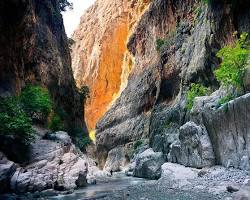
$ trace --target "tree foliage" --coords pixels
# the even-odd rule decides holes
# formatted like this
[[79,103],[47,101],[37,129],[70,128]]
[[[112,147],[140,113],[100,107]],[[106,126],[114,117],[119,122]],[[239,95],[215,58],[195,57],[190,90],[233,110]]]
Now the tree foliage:
[[48,92],[47,89],[43,88],[39,86],[27,85],[22,91],[20,97],[20,101],[25,112],[32,118],[41,118],[44,120],[46,120],[48,116],[51,111],[52,107],[52,102],[51,100]]
[[217,58],[218,57],[222,59],[222,63],[220,65],[219,69],[215,70],[215,75],[217,79],[222,85],[226,86],[230,86],[230,85],[236,88],[236,89],[240,89],[243,88],[243,78],[245,70],[247,66],[247,61],[249,57],[250,53],[248,37],[248,33],[245,33],[241,34],[240,39],[232,46],[226,46],[221,49],[217,54]]
[[65,130],[64,129],[64,127],[63,122],[61,118],[57,113],[53,112],[52,111],[51,116],[48,122],[48,128],[54,132],[59,131]]
[[9,138],[7,139],[13,141],[11,140],[17,141],[25,145],[27,145],[33,140],[34,136],[33,130],[32,129],[32,125],[31,118],[28,117],[22,108],[20,103],[16,97],[9,97],[7,98],[1,98],[0,101],[0,135],[4,138]]
[[186,108],[189,110],[191,110],[193,106],[194,100],[196,97],[209,95],[210,93],[210,88],[208,88],[200,84],[194,83],[192,83],[190,88],[187,93],[187,102],[188,100]]

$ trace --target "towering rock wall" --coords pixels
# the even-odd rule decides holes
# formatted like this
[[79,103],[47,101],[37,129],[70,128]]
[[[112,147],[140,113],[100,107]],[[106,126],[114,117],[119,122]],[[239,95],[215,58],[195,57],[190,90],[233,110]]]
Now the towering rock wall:
[[[188,0],[154,0],[141,18],[129,40],[127,46],[133,56],[134,66],[128,79],[128,84],[119,97],[97,124],[97,150],[101,162],[104,161],[110,150],[119,146],[144,138],[149,138],[149,145],[156,151],[163,151],[166,161],[177,162],[186,166],[201,167],[216,164],[222,164],[226,166],[230,160],[221,159],[222,149],[215,145],[216,138],[225,138],[223,137],[215,137],[214,134],[224,134],[228,131],[219,131],[215,133],[211,127],[216,120],[203,118],[202,105],[196,117],[186,109],[186,94],[191,83],[198,82],[210,87],[214,90],[218,89],[218,84],[213,75],[213,70],[220,64],[215,55],[221,47],[234,41],[233,33],[250,32],[249,15],[249,4],[243,0],[232,4],[222,1],[212,1],[211,5],[205,5],[202,1]],[[249,133],[250,128],[245,119],[241,125],[247,133],[237,133],[245,138]],[[248,146],[244,146],[240,154],[247,160],[249,155]],[[211,106],[209,111],[211,114],[220,95],[217,94],[217,100],[207,105]],[[159,39],[164,40],[164,44],[159,50],[156,45]],[[233,160],[233,164],[228,166],[239,167],[239,163]],[[228,152],[237,151],[238,145],[233,149],[229,149]],[[234,115],[233,111],[226,115]],[[233,133],[233,139],[238,134]],[[225,157],[230,158],[230,154]],[[248,153],[241,153],[247,151]]]
[[98,120],[100,119],[107,110],[109,105],[119,96],[119,91],[126,85],[126,81],[132,67],[133,62],[126,46],[127,40],[136,22],[147,6],[150,0],[128,1],[130,0],[97,0],[95,4],[82,16],[80,25],[74,33],[73,36],[75,43],[72,49],[73,71],[78,86],[81,87],[85,85],[89,86],[90,90],[90,97],[86,105],[85,111],[87,124],[90,129],[94,129]]
[[45,87],[47,87],[55,103],[65,115],[66,123],[68,127],[85,127],[83,120],[82,107],[79,96],[77,92],[73,77],[71,66],[71,60],[62,18],[57,0],[26,0],[22,1],[16,0],[4,0],[0,2],[0,88],[0,94],[4,95],[8,93],[16,94],[28,83],[38,83]]

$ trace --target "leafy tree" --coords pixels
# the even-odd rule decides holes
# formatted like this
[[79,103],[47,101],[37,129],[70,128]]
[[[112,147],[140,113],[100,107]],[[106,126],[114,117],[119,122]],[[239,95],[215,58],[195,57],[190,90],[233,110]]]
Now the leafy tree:
[[193,106],[194,100],[196,97],[208,95],[210,94],[210,89],[200,84],[193,83],[192,82],[191,87],[187,93],[187,102],[188,100],[186,108],[189,110],[191,110]]
[[247,61],[249,57],[250,53],[248,37],[248,33],[245,33],[241,34],[240,38],[236,43],[236,44],[232,46],[226,46],[223,48],[217,53],[217,57],[221,58],[222,62],[219,69],[215,70],[215,75],[217,79],[222,85],[227,86],[232,86],[239,90],[243,88],[243,78],[245,70],[247,67]]
[[58,0],[59,2],[60,10],[64,12],[68,9],[72,10],[73,8],[73,3],[72,3],[67,0]]
[[64,128],[63,123],[61,118],[57,113],[53,112],[51,115],[51,119],[50,117],[48,124],[48,128],[50,129],[54,132],[62,130],[64,130]]
[[79,150],[85,151],[88,145],[90,145],[92,143],[90,139],[87,134],[83,132],[82,128],[73,128],[73,129],[69,131],[73,137],[72,139],[73,139],[75,145],[81,149]]
[[10,97],[8,98],[1,98],[0,101],[0,136],[11,141],[14,141],[19,142],[25,145],[28,145],[34,138],[34,133],[32,129],[31,119],[29,118],[23,110],[17,98],[15,97]]
[[29,85],[22,90],[20,97],[20,101],[24,110],[31,118],[38,119],[42,118],[42,120],[48,119],[47,118],[48,116],[51,111],[52,107],[52,102],[50,98],[49,94],[47,90],[39,86],[35,86]]

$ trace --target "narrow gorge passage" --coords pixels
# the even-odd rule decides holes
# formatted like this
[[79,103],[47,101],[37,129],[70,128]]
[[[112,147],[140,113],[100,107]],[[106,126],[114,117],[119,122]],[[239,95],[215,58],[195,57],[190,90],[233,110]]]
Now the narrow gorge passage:
[[16,199],[27,200],[31,199],[93,200],[97,199],[110,200],[221,200],[250,200],[250,4],[249,0],[44,0],[1,0],[0,7],[0,200]]

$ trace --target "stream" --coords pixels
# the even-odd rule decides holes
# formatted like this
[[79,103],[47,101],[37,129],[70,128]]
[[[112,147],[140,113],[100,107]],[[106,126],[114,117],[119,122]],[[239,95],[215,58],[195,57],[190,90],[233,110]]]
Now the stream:
[[62,200],[85,200],[102,199],[109,196],[115,192],[124,190],[130,186],[133,186],[145,183],[147,180],[140,178],[131,177],[127,176],[123,173],[114,173],[112,177],[108,177],[102,180],[97,181],[97,185],[90,185],[85,188],[78,190],[74,191],[74,193],[67,195],[60,195],[53,197],[48,198],[48,199],[55,200],[59,199]]
[[122,173],[114,173],[112,177],[107,177],[101,180],[97,181],[97,185],[90,185],[85,188],[78,190],[74,191],[74,193],[66,195],[60,195],[52,197],[46,198],[52,200],[212,200],[210,199],[217,200],[224,199],[224,195],[216,195],[210,194],[206,191],[187,190],[187,191],[176,189],[156,181],[143,179],[141,178],[129,177]]

